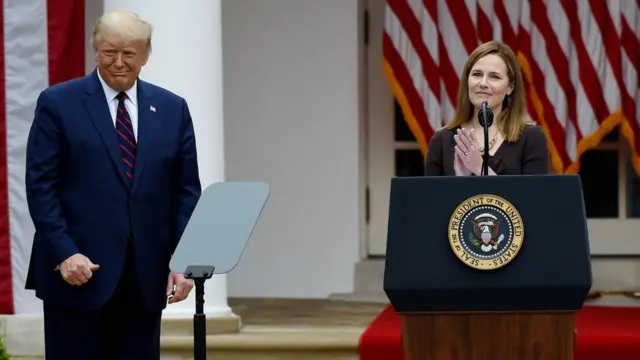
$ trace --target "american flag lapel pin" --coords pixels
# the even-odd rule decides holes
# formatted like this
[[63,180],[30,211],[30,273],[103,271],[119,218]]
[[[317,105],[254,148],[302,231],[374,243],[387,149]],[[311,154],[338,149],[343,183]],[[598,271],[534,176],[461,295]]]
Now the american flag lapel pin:
[[150,111],[155,112],[156,112],[156,108],[154,106],[150,106]]

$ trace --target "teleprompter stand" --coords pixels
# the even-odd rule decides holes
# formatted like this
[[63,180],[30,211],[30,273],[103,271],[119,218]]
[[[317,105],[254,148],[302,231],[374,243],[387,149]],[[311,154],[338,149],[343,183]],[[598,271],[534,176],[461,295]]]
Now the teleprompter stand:
[[204,290],[205,281],[212,278],[213,274],[224,274],[230,272],[238,263],[269,196],[269,188],[267,184],[258,182],[223,182],[212,184],[204,190],[170,262],[171,271],[184,274],[185,278],[194,280],[195,289],[195,309],[193,326],[194,332],[194,360],[203,360],[207,359],[206,328],[206,315],[204,311]]
[[204,313],[204,285],[206,280],[211,278],[215,268],[212,266],[188,266],[184,274],[185,278],[192,279],[194,283],[196,299],[195,298],[196,310],[194,316],[194,360],[206,359],[206,316]]

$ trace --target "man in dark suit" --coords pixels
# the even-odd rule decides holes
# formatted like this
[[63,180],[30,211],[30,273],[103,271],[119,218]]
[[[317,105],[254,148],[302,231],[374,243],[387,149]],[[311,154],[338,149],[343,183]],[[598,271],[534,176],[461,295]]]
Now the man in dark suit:
[[36,229],[26,288],[35,289],[44,306],[46,360],[98,359],[159,359],[161,313],[168,303],[184,300],[194,285],[182,275],[169,272],[169,261],[201,193],[193,124],[186,101],[173,93],[139,79],[139,74],[151,51],[151,26],[135,14],[116,12],[101,16],[91,36],[98,68],[89,75],[50,87],[39,95],[27,146],[26,183],[28,206]]

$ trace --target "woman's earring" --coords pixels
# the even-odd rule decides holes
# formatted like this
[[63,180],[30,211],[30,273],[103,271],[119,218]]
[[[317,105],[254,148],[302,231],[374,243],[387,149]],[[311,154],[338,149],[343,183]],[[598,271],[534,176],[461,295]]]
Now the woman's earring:
[[508,95],[506,95],[503,100],[502,106],[502,110],[504,110],[510,107],[511,99],[512,94]]

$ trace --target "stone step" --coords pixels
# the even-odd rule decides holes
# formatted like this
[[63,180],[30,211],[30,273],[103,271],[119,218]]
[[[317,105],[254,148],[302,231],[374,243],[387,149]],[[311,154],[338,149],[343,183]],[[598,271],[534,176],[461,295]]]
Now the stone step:
[[387,295],[382,291],[359,291],[361,292],[343,293],[335,293],[330,295],[329,300],[339,300],[344,301],[357,302],[378,303],[385,304],[389,303]]
[[[206,325],[206,333],[210,335],[238,333],[241,326],[241,318],[237,316],[225,317],[207,318]],[[161,325],[161,332],[163,336],[172,336],[176,335],[180,336],[185,335],[193,335],[193,318],[173,317],[163,317]]]
[[[357,360],[359,337],[366,328],[351,326],[293,326],[249,325],[243,327],[239,333],[233,334],[209,335],[207,339],[208,357],[213,359],[244,360],[295,360],[299,359],[320,360]],[[193,338],[182,336],[163,336],[161,360],[180,360],[193,359]]]
[[[234,360],[289,360],[298,359],[321,360],[357,360],[359,336],[365,331],[365,326],[325,325],[308,325],[304,326],[286,325],[246,325],[238,329],[239,318],[211,319],[207,325],[207,344],[208,358]],[[44,350],[43,321],[41,315],[16,315],[8,316],[2,315],[0,319],[0,336],[4,336],[7,349],[12,356],[12,360],[44,360]],[[180,360],[193,359],[193,319],[163,318],[161,345],[161,360]]]

